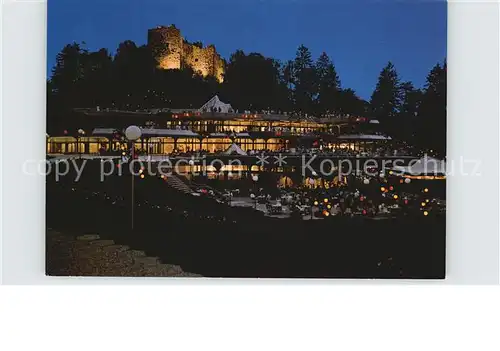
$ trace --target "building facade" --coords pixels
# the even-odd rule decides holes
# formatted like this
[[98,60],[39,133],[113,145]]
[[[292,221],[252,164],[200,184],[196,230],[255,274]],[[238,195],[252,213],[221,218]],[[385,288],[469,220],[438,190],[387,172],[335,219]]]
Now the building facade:
[[[301,145],[305,146],[320,142],[326,147],[336,149],[364,150],[385,143],[391,139],[376,135],[362,134],[369,132],[360,125],[372,126],[374,125],[353,118],[337,119],[322,119],[316,118],[298,119],[283,115],[201,112],[179,111],[157,116],[145,113],[93,111],[89,109],[78,113],[74,118],[80,118],[82,127],[87,134],[77,135],[69,129],[61,136],[51,136],[47,138],[47,154],[99,154],[103,149],[107,152],[120,151],[120,142],[114,140],[113,134],[117,130],[123,130],[130,124],[143,126],[141,139],[136,142],[136,148],[147,154],[158,155],[168,155],[173,153],[194,152],[220,153],[226,150],[235,142],[243,151],[279,151],[291,149]],[[154,127],[149,127],[147,122],[155,119]]]
[[159,26],[148,31],[148,44],[151,48],[158,63],[158,68],[165,69],[179,69],[183,67],[191,67],[194,71],[199,73],[204,76],[213,76],[220,82],[224,80],[225,66],[225,61],[216,51],[215,46],[211,45],[204,47],[199,44],[187,42],[182,36],[180,30],[173,25],[169,26]]

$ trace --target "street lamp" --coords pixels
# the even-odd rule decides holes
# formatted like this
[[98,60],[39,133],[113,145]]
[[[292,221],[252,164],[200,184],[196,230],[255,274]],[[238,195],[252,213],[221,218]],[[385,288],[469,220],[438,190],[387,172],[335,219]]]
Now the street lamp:
[[131,159],[129,169],[131,172],[131,228],[133,232],[134,226],[134,170],[130,167],[134,159],[134,145],[135,141],[141,137],[142,133],[139,127],[133,125],[128,127],[125,131],[125,135],[131,144]]
[[[256,191],[256,186],[258,179],[259,181],[259,176],[256,174],[252,176],[252,179],[254,183],[254,194],[250,194],[253,195],[254,203],[254,207],[256,210],[257,206],[257,196],[255,195]],[[252,199],[252,196],[251,197]]]
[[190,184],[192,184],[193,172],[193,167],[195,163],[193,159],[192,159],[188,161],[190,168],[190,175],[189,180],[190,178]]
[[77,148],[79,155],[80,159],[82,156],[82,152],[80,150],[80,138],[85,135],[85,131],[84,130],[80,128],[77,132]]

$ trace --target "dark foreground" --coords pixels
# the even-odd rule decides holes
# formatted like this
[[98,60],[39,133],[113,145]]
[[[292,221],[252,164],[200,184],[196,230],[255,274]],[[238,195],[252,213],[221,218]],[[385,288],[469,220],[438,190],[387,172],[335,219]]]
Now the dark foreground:
[[209,277],[315,278],[444,278],[445,264],[445,217],[420,216],[383,220],[374,220],[366,218],[331,218],[313,221],[283,220],[266,217],[249,208],[229,208],[210,199],[184,195],[170,188],[160,178],[152,177],[136,181],[136,210],[135,231],[130,231],[130,177],[112,177],[100,183],[98,174],[89,172],[76,184],[70,176],[58,182],[49,177],[47,183],[47,226],[65,232],[80,234],[97,233],[104,239],[113,239],[115,243],[127,245],[136,250],[144,250],[148,256],[158,256],[165,263],[180,265],[183,270]]

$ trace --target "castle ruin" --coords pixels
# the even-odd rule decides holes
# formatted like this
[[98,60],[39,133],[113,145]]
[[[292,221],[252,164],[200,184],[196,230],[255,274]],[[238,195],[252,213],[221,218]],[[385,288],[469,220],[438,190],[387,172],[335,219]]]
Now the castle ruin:
[[223,81],[225,70],[225,60],[217,53],[214,45],[203,47],[200,45],[187,42],[181,35],[180,30],[175,27],[175,24],[167,27],[161,26],[148,30],[148,44],[151,48],[160,69],[180,69],[183,67],[191,67],[194,71],[199,73],[204,76],[214,76],[219,82]]

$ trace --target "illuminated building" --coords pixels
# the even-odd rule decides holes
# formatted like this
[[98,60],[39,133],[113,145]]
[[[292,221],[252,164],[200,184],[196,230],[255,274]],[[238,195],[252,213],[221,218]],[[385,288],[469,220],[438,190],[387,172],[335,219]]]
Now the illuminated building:
[[179,69],[186,66],[191,67],[194,71],[199,73],[204,76],[214,76],[219,82],[223,82],[223,76],[225,72],[225,62],[217,52],[215,46],[211,45],[204,47],[199,43],[190,43],[181,36],[180,30],[173,25],[169,26],[159,26],[148,31],[148,45],[152,50],[155,58],[158,64],[158,68],[165,69]]
[[256,152],[264,150],[272,151],[289,150],[301,146],[308,148],[321,147],[334,150],[339,149],[361,150],[372,147],[375,142],[386,142],[388,140],[364,138],[354,138],[352,134],[343,134],[344,129],[352,133],[354,125],[358,123],[354,117],[336,118],[297,117],[284,114],[271,114],[204,112],[200,110],[162,110],[136,112],[126,111],[86,109],[75,109],[75,114],[72,118],[73,123],[78,123],[78,128],[82,128],[88,132],[84,137],[72,132],[62,136],[55,135],[47,138],[47,154],[70,154],[74,153],[97,154],[103,151],[119,151],[120,143],[113,137],[115,132],[134,124],[142,127],[142,137],[136,141],[136,148],[147,154],[165,155],[177,152],[203,151],[210,153],[224,152],[235,142],[245,152],[252,150]]

